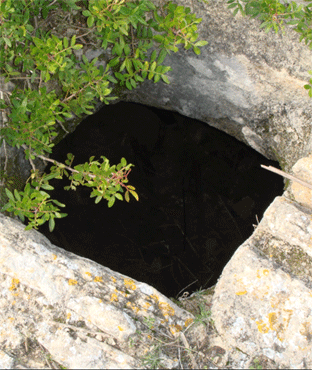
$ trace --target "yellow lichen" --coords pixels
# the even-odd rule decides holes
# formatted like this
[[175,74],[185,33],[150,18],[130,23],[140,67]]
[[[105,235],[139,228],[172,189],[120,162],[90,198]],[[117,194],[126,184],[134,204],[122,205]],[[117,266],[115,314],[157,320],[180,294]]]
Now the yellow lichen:
[[115,284],[116,282],[116,278],[112,276],[111,277],[112,280]]
[[155,301],[158,302],[159,301],[159,297],[155,294],[153,294],[149,296]]
[[103,282],[103,278],[101,276],[97,276],[94,278],[94,282]]
[[124,279],[124,283],[127,288],[127,289],[136,290],[136,286],[134,281],[130,279]]
[[263,334],[266,333],[268,333],[269,329],[265,323],[263,323],[263,320],[259,320],[261,321],[256,321],[256,323],[258,327],[259,332]]
[[78,282],[77,281],[73,279],[69,279],[68,282],[68,284],[72,286],[77,284]]
[[293,310],[288,310],[284,309],[279,312],[272,312],[267,315],[268,325],[262,322],[264,320],[256,321],[256,323],[258,326],[258,330],[262,333],[266,333],[270,330],[275,331],[277,339],[281,341],[284,341],[284,334],[288,326],[288,325],[293,313]]
[[194,320],[192,318],[188,318],[185,322],[184,324],[186,328],[187,327],[192,324]]
[[148,302],[144,302],[144,308],[147,309],[152,305]]
[[67,320],[69,320],[71,316],[71,313],[67,313]]
[[176,324],[174,325],[169,325],[169,329],[170,331],[173,335],[181,331],[182,331],[182,327],[180,325]]
[[268,269],[262,269],[262,272],[259,268],[257,271],[257,278],[259,279],[263,277],[264,276],[268,276],[270,272]]
[[110,300],[111,302],[116,301],[117,303],[118,299],[118,298],[116,294],[114,293],[112,293],[111,296]]
[[242,291],[236,292],[236,295],[243,295],[247,293],[247,291],[246,290]]
[[139,308],[135,306],[135,304],[129,301],[126,303],[126,305],[127,307],[132,309],[132,310],[136,312],[134,313],[138,313],[140,310]]
[[275,326],[277,321],[277,316],[275,312],[270,312],[272,313],[269,313],[268,317],[270,325],[270,329],[273,330],[275,330]]
[[175,312],[174,310],[168,303],[164,302],[160,302],[159,305],[159,307],[162,312],[164,316],[173,316]]
[[90,277],[93,275],[89,272],[86,272],[84,273]]
[[57,255],[53,254],[52,253],[52,257],[55,261],[57,259]]
[[8,289],[11,291],[16,290],[20,282],[19,279],[15,278],[13,278],[11,284],[10,288]]
[[120,331],[124,331],[124,329],[120,326],[118,326],[118,328]]

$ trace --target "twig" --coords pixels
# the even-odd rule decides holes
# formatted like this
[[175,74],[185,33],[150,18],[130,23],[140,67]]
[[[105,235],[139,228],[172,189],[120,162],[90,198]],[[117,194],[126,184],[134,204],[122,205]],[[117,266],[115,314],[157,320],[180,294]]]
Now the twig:
[[50,365],[50,361],[47,358],[46,354],[46,350],[48,353],[49,351],[48,352],[44,346],[43,348],[43,346],[39,341],[38,343],[41,348],[43,352],[43,356],[45,361],[50,369],[52,369],[53,368],[51,364]]
[[181,290],[180,291],[176,296],[177,298],[180,294],[181,293],[190,286],[197,282],[199,280],[197,279],[191,283]]
[[304,181],[293,176],[289,174],[284,172],[284,171],[274,168],[276,167],[270,166],[261,165],[261,167],[265,169],[280,175],[281,176],[282,176],[298,183],[299,183],[304,186],[307,187],[312,190],[312,185]]
[[199,368],[195,360],[195,358],[193,354],[191,353],[189,345],[185,336],[183,332],[180,332],[180,338],[181,338],[183,343],[185,347],[188,351],[187,350],[189,357],[190,357],[193,369],[197,369]]
[[67,134],[69,134],[69,130],[68,132],[65,127],[63,125],[61,121],[57,120],[57,122]]
[[180,347],[178,347],[178,351],[179,357],[180,368],[183,369],[183,365],[181,359],[181,352]]

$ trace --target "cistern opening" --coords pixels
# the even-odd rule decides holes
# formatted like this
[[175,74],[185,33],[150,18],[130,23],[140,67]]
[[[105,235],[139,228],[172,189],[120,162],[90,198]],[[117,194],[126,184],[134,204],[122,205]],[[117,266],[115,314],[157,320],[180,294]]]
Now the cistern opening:
[[129,176],[129,183],[135,187],[139,197],[138,203],[133,197],[129,203],[118,201],[109,209],[105,200],[95,205],[90,188],[78,187],[76,191],[67,191],[63,188],[71,183],[67,179],[50,181],[55,188],[50,195],[66,205],[65,211],[69,216],[57,220],[54,232],[50,233],[46,224],[39,229],[56,245],[135,279],[148,283],[169,297],[175,297],[184,292],[207,288],[215,284],[224,267],[236,250],[253,232],[257,219],[261,220],[263,213],[275,197],[283,193],[283,178],[260,168],[260,164],[278,167],[278,163],[267,159],[249,147],[230,136],[203,123],[176,113],[132,103],[121,102],[103,108],[83,121],[74,132],[63,139],[53,150],[53,158],[64,163],[67,153],[75,154],[74,165],[87,162],[92,155],[97,159],[104,154],[112,164],[119,163],[122,156],[135,165]]

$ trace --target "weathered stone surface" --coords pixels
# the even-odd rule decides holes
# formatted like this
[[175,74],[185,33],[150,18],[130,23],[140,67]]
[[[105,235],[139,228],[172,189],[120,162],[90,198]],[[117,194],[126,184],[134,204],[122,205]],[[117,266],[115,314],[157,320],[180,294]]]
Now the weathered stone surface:
[[128,343],[140,341],[138,332],[147,328],[146,320],[150,320],[154,328],[163,332],[173,340],[180,331],[192,323],[193,315],[183,310],[150,286],[133,280],[87,259],[75,255],[53,245],[37,231],[24,231],[24,225],[0,214],[0,250],[1,272],[0,278],[1,292],[0,346],[3,351],[0,355],[1,367],[13,367],[19,363],[29,367],[44,367],[44,362],[38,353],[44,349],[56,363],[69,368],[135,368],[142,367],[139,357],[146,352],[148,341],[140,340],[141,346],[130,347]]
[[253,234],[236,252],[225,268],[216,287],[213,301],[212,310],[216,328],[228,345],[237,347],[247,354],[264,355],[280,366],[295,368],[312,368],[312,342],[311,338],[312,328],[311,317],[312,293],[311,222],[312,210],[301,206],[284,196],[277,197],[266,212],[263,219]]
[[169,74],[170,84],[147,82],[133,92],[127,93],[128,99],[158,107],[177,111],[184,115],[198,119],[226,132],[244,142],[269,158],[281,161],[282,166],[287,170],[300,158],[308,154],[312,147],[311,135],[312,103],[303,87],[309,79],[308,71],[311,67],[311,52],[307,46],[298,42],[299,35],[288,28],[285,33],[276,35],[273,31],[267,34],[259,28],[260,24],[258,20],[240,16],[233,17],[224,0],[213,0],[208,3],[188,1],[183,1],[183,5],[189,6],[202,20],[199,29],[199,37],[208,41],[208,45],[201,48],[202,54],[197,57],[191,50],[169,55],[164,63],[174,68]]
[[[301,159],[293,166],[292,171],[294,175],[299,179],[304,181],[312,185],[312,155]],[[312,191],[309,187],[304,186],[297,182],[292,182],[290,189],[291,194],[297,202],[307,207],[312,208]]]

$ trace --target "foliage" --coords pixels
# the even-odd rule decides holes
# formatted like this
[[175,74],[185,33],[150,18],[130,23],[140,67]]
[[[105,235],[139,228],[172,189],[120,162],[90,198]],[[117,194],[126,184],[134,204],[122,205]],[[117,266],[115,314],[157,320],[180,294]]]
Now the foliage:
[[[309,4],[299,4],[294,1],[290,2],[282,0],[281,1],[275,0],[228,0],[227,3],[229,4],[228,8],[234,9],[233,15],[236,15],[240,11],[243,15],[247,15],[253,18],[257,18],[262,21],[260,28],[264,28],[266,33],[272,29],[277,33],[284,30],[285,25],[291,26],[294,30],[300,34],[299,42],[300,41],[304,40],[305,44],[312,50],[312,2],[309,0],[305,0]],[[312,77],[304,87],[304,88],[308,90],[309,96],[312,97]],[[307,72],[312,76],[312,70]]]
[[[66,213],[59,213],[59,207],[65,207],[60,202],[53,200],[45,190],[52,190],[49,180],[67,175],[71,181],[70,189],[75,190],[78,185],[93,187],[91,197],[95,197],[95,204],[105,198],[110,208],[116,199],[129,201],[129,193],[138,201],[138,196],[133,186],[126,185],[132,165],[123,158],[119,164],[110,167],[108,158],[101,156],[102,162],[94,161],[92,156],[88,163],[71,167],[73,157],[69,154],[65,165],[46,157],[51,153],[58,130],[74,114],[79,117],[85,114],[92,114],[98,99],[106,104],[117,97],[112,95],[115,85],[131,90],[147,79],[169,83],[166,74],[172,67],[162,65],[167,54],[179,51],[178,46],[183,45],[186,50],[191,49],[197,54],[201,53],[199,47],[206,45],[207,41],[198,41],[197,24],[201,22],[189,9],[170,2],[157,7],[149,0],[93,0],[85,1],[69,0],[23,0],[17,1],[5,0],[0,2],[0,72],[5,81],[14,81],[17,86],[13,92],[0,101],[0,109],[9,118],[6,126],[0,129],[0,146],[4,140],[11,146],[24,149],[26,156],[33,168],[31,176],[23,191],[5,189],[9,202],[1,209],[14,213],[24,221],[26,216],[29,220],[27,230],[49,221],[50,232],[55,227],[54,219],[64,217]],[[56,31],[46,30],[38,25],[39,20],[44,21],[52,11],[76,12],[75,18],[84,19],[72,37],[60,37]],[[96,58],[90,61],[84,54],[80,60],[74,53],[84,46],[77,41],[81,29],[96,36],[98,46],[104,48],[110,57],[107,63],[100,61]],[[33,161],[36,157],[55,163],[49,174],[39,174]]]

